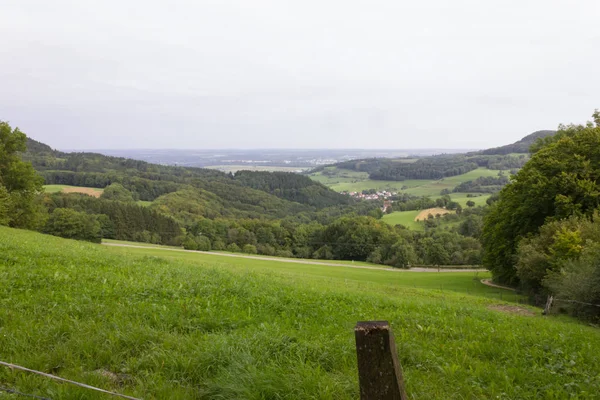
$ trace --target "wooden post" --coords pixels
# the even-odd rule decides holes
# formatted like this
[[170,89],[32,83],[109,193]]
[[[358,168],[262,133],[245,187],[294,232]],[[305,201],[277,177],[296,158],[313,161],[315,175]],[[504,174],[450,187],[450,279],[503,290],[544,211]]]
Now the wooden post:
[[356,347],[357,351],[360,393],[361,400],[408,400],[404,387],[402,369],[397,357],[397,351],[392,331],[387,321],[366,321],[358,322],[355,328]]

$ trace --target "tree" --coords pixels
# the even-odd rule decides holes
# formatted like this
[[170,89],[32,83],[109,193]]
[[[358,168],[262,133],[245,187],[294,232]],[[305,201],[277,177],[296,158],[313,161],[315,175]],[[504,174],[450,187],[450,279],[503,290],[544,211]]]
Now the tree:
[[12,129],[8,123],[0,121],[0,224],[21,228],[38,229],[43,225],[47,217],[47,213],[41,201],[43,178],[37,174],[30,163],[22,161],[20,153],[26,151],[27,136],[17,128]]
[[103,199],[119,201],[126,202],[133,202],[134,200],[132,193],[128,190],[120,183],[113,183],[105,189],[101,196]]
[[471,200],[470,200],[466,202],[466,205],[469,207],[473,207],[475,206],[475,202]]
[[93,242],[96,243],[101,243],[101,227],[96,215],[91,215],[83,212],[79,212],[72,209],[62,208],[56,208],[50,216],[43,230],[46,233],[66,238]]
[[494,203],[485,218],[484,227],[482,236],[484,248],[483,264],[491,270],[495,280],[503,283],[518,284],[519,280],[515,266],[515,257],[519,243],[526,235],[535,234],[545,222],[560,220],[574,215],[579,216],[591,215],[600,204],[600,126],[598,126],[598,111],[593,115],[597,125],[591,122],[584,126],[562,126],[555,138],[545,139],[535,150],[535,154],[513,178],[511,183],[504,187],[500,193],[499,200]]

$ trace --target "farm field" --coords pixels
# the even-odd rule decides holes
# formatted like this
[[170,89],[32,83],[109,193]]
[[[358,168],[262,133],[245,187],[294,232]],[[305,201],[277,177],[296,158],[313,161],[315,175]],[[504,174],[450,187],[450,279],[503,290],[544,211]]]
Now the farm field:
[[415,219],[420,212],[420,210],[414,210],[412,211],[399,211],[388,214],[383,215],[382,220],[387,223],[393,226],[399,224],[400,224],[413,230],[424,230],[423,224],[418,221],[415,221]]
[[[353,326],[360,320],[389,320],[394,331],[409,397],[417,399],[534,399],[595,398],[600,389],[600,330],[561,316],[542,317],[537,310],[508,301],[514,294],[482,285],[479,280],[489,274],[396,272],[237,259],[152,248],[134,249],[93,245],[0,226],[0,331],[1,360],[140,398],[198,399],[202,398],[241,399],[355,399],[359,397]],[[42,397],[101,399],[104,395],[5,368],[0,369],[1,385]]]
[[486,200],[492,195],[485,193],[471,193],[476,197],[468,197],[468,193],[457,193],[459,192],[450,194],[451,199],[456,202],[460,204],[463,208],[467,207],[466,203],[469,201],[473,201],[475,204],[475,206],[482,206],[486,205]]
[[480,168],[461,175],[445,178],[438,180],[416,180],[394,181],[386,181],[370,180],[367,173],[341,169],[334,167],[326,167],[326,171],[329,171],[330,175],[326,175],[321,172],[309,175],[313,179],[318,181],[328,186],[336,191],[359,191],[372,189],[381,190],[401,191],[418,196],[440,196],[440,192],[444,189],[451,190],[459,184],[467,181],[474,180],[482,176],[489,176],[494,177],[498,175],[499,170],[489,170],[484,168]]
[[496,177],[500,171],[498,170],[491,170],[483,168],[479,168],[464,174],[452,177],[449,177],[438,180],[423,180],[421,185],[415,185],[414,187],[410,187],[404,192],[418,196],[440,196],[440,192],[444,189],[452,190],[455,187],[461,183],[477,179],[479,177]]
[[56,193],[60,192],[67,193],[80,193],[87,194],[94,197],[100,197],[104,190],[100,188],[94,188],[84,187],[65,185],[44,185],[44,191],[48,193]]

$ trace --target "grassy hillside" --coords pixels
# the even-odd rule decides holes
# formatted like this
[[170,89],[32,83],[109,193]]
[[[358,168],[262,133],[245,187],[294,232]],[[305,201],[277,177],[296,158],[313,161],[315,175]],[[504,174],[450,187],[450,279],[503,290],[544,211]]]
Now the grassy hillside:
[[[153,249],[110,248],[0,227],[0,359],[142,398],[301,399],[352,399],[358,397],[353,327],[357,320],[389,319],[394,330],[410,396],[419,399],[512,398],[535,399],[593,398],[600,390],[600,331],[565,318],[526,315],[527,309],[485,297],[494,291],[473,280],[473,273],[441,274],[377,271],[237,259]],[[0,369],[0,383],[24,392],[52,398],[106,398],[92,392],[7,369]],[[444,291],[433,289],[443,285]]]

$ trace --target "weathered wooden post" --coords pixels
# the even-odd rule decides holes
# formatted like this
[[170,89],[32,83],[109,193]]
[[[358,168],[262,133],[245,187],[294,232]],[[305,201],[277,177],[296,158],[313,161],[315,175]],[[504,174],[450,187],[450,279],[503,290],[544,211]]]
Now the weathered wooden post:
[[392,331],[387,321],[366,321],[358,322],[355,328],[356,347],[357,351],[360,393],[361,400],[408,400],[404,387],[402,369],[397,357],[397,351]]

